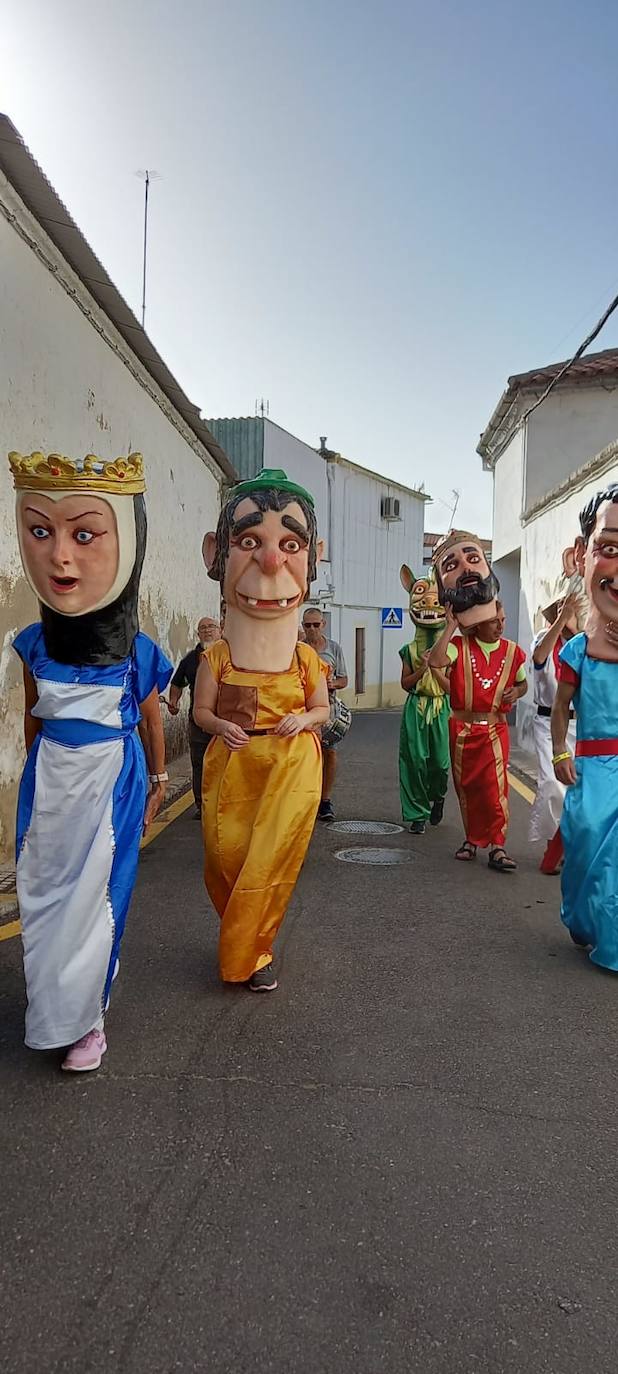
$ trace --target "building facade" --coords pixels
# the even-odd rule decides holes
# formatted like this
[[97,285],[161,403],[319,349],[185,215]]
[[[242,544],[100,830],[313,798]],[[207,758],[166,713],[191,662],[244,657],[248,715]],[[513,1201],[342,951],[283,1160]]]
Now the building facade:
[[[141,583],[140,624],[175,661],[195,640],[195,628],[200,615],[218,610],[218,588],[207,577],[200,552],[203,534],[217,522],[222,482],[234,480],[234,469],[132,315],[9,121],[0,117],[0,258],[3,267],[0,288],[0,352],[5,366],[0,401],[0,743],[0,859],[8,858],[13,840],[16,790],[23,763],[23,695],[20,664],[10,645],[17,631],[39,617],[37,604],[23,574],[15,530],[14,495],[6,458],[8,450],[57,452],[80,458],[91,451],[108,460],[136,449],[144,453],[147,485],[148,543]],[[169,748],[172,753],[182,744],[181,727],[164,713]]]
[[[400,685],[401,663],[398,650],[409,637],[406,597],[398,577],[402,562],[419,571],[422,566],[425,494],[392,481],[358,465],[327,448],[324,438],[318,450],[293,436],[264,416],[235,419],[208,419],[208,426],[244,477],[254,476],[263,466],[284,468],[290,476],[304,484],[314,497],[320,537],[325,541],[325,554],[311,598],[327,616],[328,633],[342,644],[350,683],[342,698],[353,708],[387,707],[400,704],[404,697]],[[382,628],[382,611],[390,607],[403,612],[403,629]]]
[[[498,576],[507,618],[507,632],[528,651],[533,635],[543,625],[543,609],[561,588],[562,551],[572,544],[579,528],[578,513],[598,488],[618,479],[618,350],[612,349],[581,358],[535,411],[521,422],[527,410],[541,397],[562,363],[511,377],[477,447],[484,466],[493,476],[493,566]],[[518,704],[517,720],[520,743],[531,749],[534,712],[531,693]]]

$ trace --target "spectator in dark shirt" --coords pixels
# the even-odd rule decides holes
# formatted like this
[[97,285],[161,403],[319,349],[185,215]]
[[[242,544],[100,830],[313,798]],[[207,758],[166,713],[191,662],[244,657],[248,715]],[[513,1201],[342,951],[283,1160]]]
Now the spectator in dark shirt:
[[202,774],[204,754],[211,737],[197,726],[193,719],[193,705],[196,675],[201,655],[205,647],[221,638],[221,627],[218,621],[210,617],[202,617],[197,627],[198,643],[181,661],[172,678],[169,691],[169,698],[166,703],[171,714],[176,716],[179,712],[179,704],[184,688],[188,686],[190,695],[189,732],[193,791],[196,805],[195,818],[201,817],[201,800]]

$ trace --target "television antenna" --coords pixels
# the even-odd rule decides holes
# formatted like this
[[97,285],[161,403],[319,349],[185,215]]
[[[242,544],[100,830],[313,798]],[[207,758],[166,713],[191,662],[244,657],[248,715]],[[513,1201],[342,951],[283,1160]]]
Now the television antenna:
[[161,174],[153,169],[138,169],[136,176],[145,183],[144,205],[143,263],[142,292],[142,329],[145,325],[146,301],[147,259],[148,224],[149,202],[149,189],[152,181],[161,179]]

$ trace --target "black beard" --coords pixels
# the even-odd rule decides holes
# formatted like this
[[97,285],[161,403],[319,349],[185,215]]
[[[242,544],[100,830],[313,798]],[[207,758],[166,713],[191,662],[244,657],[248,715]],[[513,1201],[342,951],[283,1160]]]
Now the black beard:
[[461,613],[489,603],[496,597],[500,589],[499,581],[491,570],[489,576],[483,579],[479,576],[475,582],[449,589],[443,589],[444,604],[449,604],[456,615]]

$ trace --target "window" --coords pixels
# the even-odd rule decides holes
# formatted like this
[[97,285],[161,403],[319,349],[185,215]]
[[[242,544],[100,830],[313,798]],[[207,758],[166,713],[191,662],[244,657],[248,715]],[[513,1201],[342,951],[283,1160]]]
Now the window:
[[357,627],[355,631],[355,693],[358,695],[365,693],[365,678],[366,674],[365,665],[365,627]]

